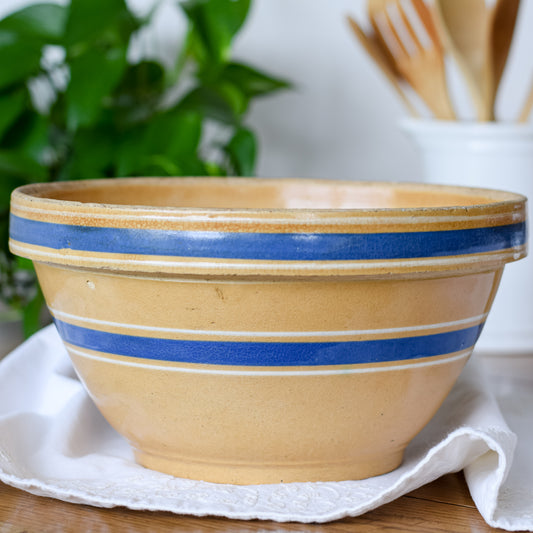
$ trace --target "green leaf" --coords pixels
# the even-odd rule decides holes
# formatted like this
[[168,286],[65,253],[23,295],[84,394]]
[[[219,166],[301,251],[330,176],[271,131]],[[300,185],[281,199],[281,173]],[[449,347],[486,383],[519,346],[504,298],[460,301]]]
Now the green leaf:
[[0,212],[5,211],[7,214],[10,204],[10,196],[13,190],[18,187],[27,184],[29,181],[24,174],[14,174],[6,173],[2,167],[4,166],[4,161],[2,161],[2,154],[0,154]]
[[189,0],[180,4],[192,24],[192,31],[194,36],[191,41],[191,47],[196,59],[200,62],[203,69],[216,67],[220,64],[228,61],[230,57],[232,40],[245,21],[250,7],[251,0]]
[[21,82],[38,73],[40,67],[41,51],[41,45],[32,41],[27,41],[22,38],[18,38],[15,33],[4,32],[0,30],[0,89],[18,82]]
[[9,176],[18,177],[22,178],[19,184],[41,181],[46,178],[46,173],[42,166],[38,164],[35,160],[23,153],[17,152],[10,150],[0,150],[0,176],[2,176],[2,180]]
[[159,105],[165,90],[165,71],[162,65],[154,61],[143,61],[137,64],[128,66],[112,96],[112,105],[116,121],[124,127],[128,127],[135,123],[150,119]]
[[13,91],[7,92],[0,94],[0,140],[5,132],[22,112],[28,100],[28,94],[26,88],[20,88]]
[[66,24],[65,37],[65,45],[69,48],[82,43],[86,44],[105,37],[109,42],[127,44],[131,34],[138,27],[138,23],[128,9],[124,0],[71,0],[69,12]]
[[25,271],[31,275],[29,276],[36,278],[36,274],[34,269],[32,260],[23,257],[17,256],[15,259],[16,264],[19,270]]
[[0,150],[0,211],[9,208],[10,198],[11,193],[16,187],[37,181],[41,181],[46,178],[46,173],[45,169],[26,154],[9,150]]
[[274,78],[267,74],[250,66],[244,64],[232,62],[225,67],[220,76],[221,79],[232,84],[240,89],[248,98],[252,98],[265,95],[281,89],[286,89],[290,87],[290,83],[284,80]]
[[158,154],[146,156],[140,161],[139,174],[143,176],[183,176],[184,172],[175,161],[164,155]]
[[163,66],[158,62],[151,60],[145,60],[136,64],[128,65],[118,86],[115,91],[114,96],[117,105],[122,106],[126,106],[137,105],[145,100],[149,100],[160,97],[165,89],[165,72]]
[[41,3],[28,6],[12,14],[0,21],[0,31],[11,31],[27,39],[35,39],[43,43],[52,44],[58,44],[62,37],[65,26],[67,11],[65,7],[56,4],[48,3]]
[[230,107],[238,123],[241,117],[245,114],[248,108],[249,100],[246,94],[242,91],[240,87],[231,83],[221,82],[211,88],[211,89],[222,97]]
[[[9,229],[9,208],[0,208],[0,281],[2,278],[2,271],[7,269],[8,262],[7,258],[10,253],[8,249]],[[7,287],[3,287],[0,282],[0,302],[2,299],[3,293]],[[0,197],[0,206],[4,202]]]
[[105,97],[109,97],[119,82],[127,65],[125,48],[113,48],[105,52],[95,49],[91,49],[74,59],[71,64],[71,79],[67,89],[66,96],[67,103],[66,114],[67,127],[73,131],[80,127],[88,126],[95,122],[103,107]]
[[194,109],[215,120],[229,124],[239,124],[248,109],[250,100],[255,97],[267,94],[280,89],[288,87],[287,82],[275,79],[257,70],[242,64],[231,63],[221,71],[220,76],[210,82],[202,84],[190,91],[182,100],[181,104],[182,108]]
[[38,284],[36,284],[36,295],[22,308],[23,316],[23,328],[24,336],[27,338],[34,334],[42,327],[41,316],[44,305],[44,297]]
[[107,177],[110,171],[115,155],[115,143],[114,132],[107,124],[103,123],[96,127],[87,129],[81,129],[76,132],[72,143],[70,160],[65,167],[61,178],[73,180],[80,179],[90,179]]
[[158,147],[164,148],[160,151],[174,159],[181,160],[193,159],[198,150],[202,133],[202,126],[203,116],[195,111],[184,112],[179,110],[163,113],[150,127],[150,133],[152,135],[149,141],[154,150]]
[[[184,96],[179,105],[182,109],[193,110],[207,117],[226,124],[237,124],[240,120],[240,113],[241,105],[244,100],[237,100],[235,92],[221,90],[206,86],[199,86]],[[235,107],[239,107],[237,112]]]
[[190,28],[189,28],[184,37],[177,55],[173,66],[165,71],[165,76],[166,84],[169,88],[177,84],[184,69],[188,63],[189,56],[192,55],[191,50],[193,37],[193,33]]
[[209,161],[208,161],[204,163],[205,170],[205,174],[209,176],[218,177],[226,176],[227,174],[226,170],[222,166],[215,162]]
[[251,130],[244,128],[239,128],[226,146],[225,150],[230,160],[231,165],[236,175],[243,176],[253,176],[255,171],[256,150],[256,140],[255,136]]
[[117,177],[123,177],[139,175],[140,163],[144,155],[145,129],[144,125],[139,125],[123,133],[117,141],[114,163]]
[[[5,133],[2,144],[6,150],[10,149],[17,153],[21,153],[39,163],[43,162],[44,154],[49,147],[49,123],[48,118],[31,109],[27,108],[22,113]],[[43,167],[42,172],[44,177],[45,171]]]
[[201,114],[191,111],[184,111],[178,107],[157,114],[145,127],[138,127],[129,131],[123,138],[118,149],[116,168],[120,176],[135,175],[155,175],[159,172],[163,175],[204,174],[204,168],[198,158],[198,152],[201,139],[203,118]]

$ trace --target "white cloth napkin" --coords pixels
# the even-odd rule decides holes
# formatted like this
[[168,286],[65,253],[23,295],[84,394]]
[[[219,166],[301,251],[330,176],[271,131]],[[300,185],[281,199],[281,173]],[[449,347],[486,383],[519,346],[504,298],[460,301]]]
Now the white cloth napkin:
[[[120,506],[141,510],[158,510],[200,516],[211,515],[242,519],[267,519],[279,521],[324,522],[365,513],[445,474],[463,469],[473,497],[480,512],[490,525],[511,530],[533,530],[533,429],[531,419],[533,387],[525,387],[526,400],[502,392],[512,413],[513,433],[504,421],[490,387],[482,380],[475,359],[471,360],[454,389],[436,416],[408,448],[402,466],[391,473],[361,481],[283,484],[252,486],[233,486],[181,479],[146,469],[134,463],[128,444],[107,424],[85,392],[75,374],[54,327],[50,325],[19,347],[0,363],[0,481],[26,491],[67,501],[105,507]],[[515,432],[520,436],[513,464],[516,439]]]

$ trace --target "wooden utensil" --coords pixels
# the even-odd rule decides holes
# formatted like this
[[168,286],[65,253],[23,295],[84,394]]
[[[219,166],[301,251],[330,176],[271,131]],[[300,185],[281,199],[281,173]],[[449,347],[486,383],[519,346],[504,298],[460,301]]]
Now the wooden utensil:
[[489,120],[490,110],[485,93],[485,87],[487,62],[486,57],[486,44],[488,39],[489,19],[489,11],[486,6],[485,0],[435,0],[434,4],[437,26],[445,47],[455,60],[463,75],[479,120]]
[[531,86],[523,107],[518,119],[519,122],[523,123],[527,122],[528,119],[533,109],[533,79],[531,85]]
[[[388,48],[390,54],[394,60],[395,68],[413,88],[434,114],[436,118],[448,120],[456,119],[450,100],[446,80],[442,46],[429,9],[422,0],[410,0],[415,11],[429,38],[428,46],[423,45],[399,0],[368,0],[367,6],[369,17],[381,43]],[[392,20],[391,11],[393,7],[398,15],[397,20]]]
[[413,116],[419,116],[418,112],[406,95],[399,81],[399,74],[396,72],[394,63],[391,60],[389,55],[385,52],[376,38],[375,34],[367,34],[352,17],[348,16],[347,19],[351,29],[357,39],[371,58],[381,71],[399,96],[409,112]]
[[492,9],[487,46],[487,51],[488,65],[486,71],[487,103],[490,119],[494,120],[494,110],[497,93],[506,64],[513,36],[520,3],[520,0],[497,0]]

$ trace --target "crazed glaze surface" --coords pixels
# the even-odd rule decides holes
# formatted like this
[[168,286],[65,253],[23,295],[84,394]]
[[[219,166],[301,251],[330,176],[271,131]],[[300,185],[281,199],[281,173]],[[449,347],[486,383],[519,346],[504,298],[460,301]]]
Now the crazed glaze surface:
[[187,179],[136,179],[31,186],[17,190],[12,199],[11,245],[13,252],[33,259],[51,313],[83,383],[108,421],[131,442],[140,464],[179,476],[218,482],[253,483],[354,479],[381,474],[399,466],[405,446],[433,415],[453,385],[472,350],[494,298],[504,264],[525,255],[525,198],[507,193],[431,186],[285,180],[191,178]]

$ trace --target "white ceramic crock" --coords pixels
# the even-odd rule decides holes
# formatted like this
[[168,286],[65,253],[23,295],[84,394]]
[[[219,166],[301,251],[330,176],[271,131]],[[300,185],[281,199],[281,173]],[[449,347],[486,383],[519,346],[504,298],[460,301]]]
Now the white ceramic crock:
[[[454,184],[504,189],[523,194],[529,198],[528,216],[532,216],[533,182],[533,126],[528,124],[461,122],[410,119],[402,122],[401,126],[419,149],[422,160],[424,179],[432,183]],[[507,276],[503,280],[482,336],[475,349],[480,353],[495,353],[508,352],[533,355],[533,257],[509,267]],[[528,243],[531,249],[531,235]]]

